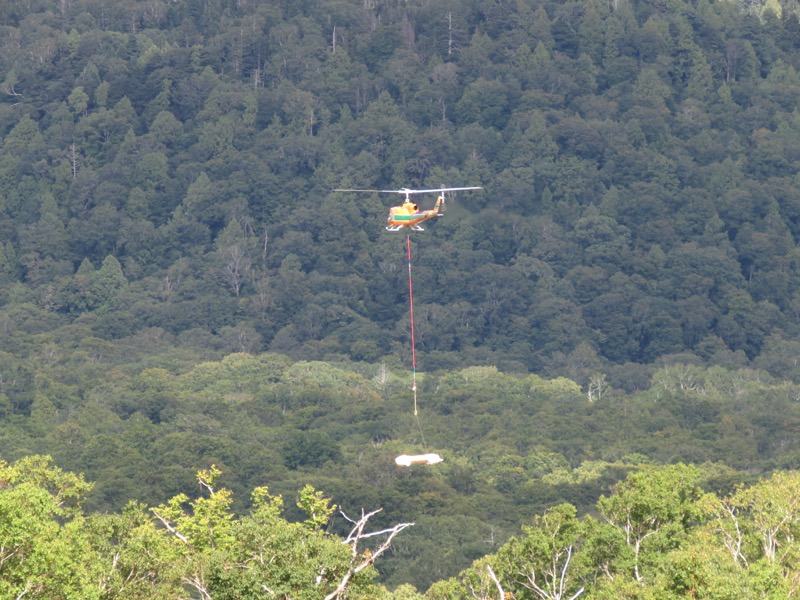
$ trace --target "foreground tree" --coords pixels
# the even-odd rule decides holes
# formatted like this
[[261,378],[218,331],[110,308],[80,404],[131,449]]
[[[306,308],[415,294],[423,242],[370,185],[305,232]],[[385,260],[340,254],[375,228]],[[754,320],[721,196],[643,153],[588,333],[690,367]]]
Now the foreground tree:
[[83,515],[81,504],[91,485],[81,477],[51,466],[49,457],[33,456],[11,465],[0,462],[0,598],[96,599],[133,598],[140,600],[199,598],[203,600],[275,598],[299,600],[370,599],[391,597],[385,589],[373,583],[376,572],[372,563],[389,549],[393,538],[412,523],[405,523],[376,532],[367,531],[369,520],[377,511],[362,514],[345,540],[324,530],[335,508],[325,496],[308,485],[300,492],[298,505],[309,516],[303,523],[290,523],[280,516],[284,501],[263,487],[253,490],[251,515],[238,518],[231,512],[232,492],[215,486],[221,472],[215,467],[198,472],[198,480],[206,493],[194,500],[182,493],[148,512],[143,504],[131,503],[118,515]]
[[[213,467],[198,473],[198,480],[208,495],[191,501],[182,493],[152,511],[166,530],[179,557],[181,581],[204,599],[238,599],[271,597],[293,599],[375,598],[382,590],[371,582],[377,573],[372,567],[374,560],[386,551],[394,536],[410,524],[404,524],[372,534],[365,533],[365,527],[373,513],[364,514],[344,541],[323,531],[335,507],[321,494],[308,485],[301,491],[298,506],[308,514],[304,523],[289,523],[280,516],[283,503],[281,496],[272,496],[266,487],[256,488],[252,494],[253,510],[251,515],[237,520],[230,511],[232,493],[224,488],[214,489],[221,472]],[[384,540],[375,548],[362,547],[361,540],[383,534]]]
[[575,572],[574,557],[577,553],[581,535],[581,526],[576,516],[576,508],[570,504],[561,504],[547,510],[544,515],[535,517],[532,526],[523,526],[524,538],[519,539],[513,538],[497,554],[499,575],[505,580],[513,582],[515,597],[525,591],[540,600],[574,600],[583,594],[584,588],[579,585]]
[[703,494],[698,485],[699,473],[696,467],[678,464],[670,467],[648,468],[640,472],[630,474],[627,479],[616,486],[613,494],[598,501],[598,509],[608,524],[623,535],[627,549],[619,558],[623,561],[620,572],[629,574],[639,585],[647,582],[648,570],[656,567],[662,554],[679,546],[689,528],[695,524],[701,513],[697,502]]
[[76,598],[99,599],[103,595],[94,583],[100,574],[99,566],[91,549],[86,531],[86,521],[80,510],[83,497],[91,487],[83,478],[51,466],[49,457],[33,456],[19,461],[13,465],[0,461],[0,597],[20,599],[24,597],[53,598]]

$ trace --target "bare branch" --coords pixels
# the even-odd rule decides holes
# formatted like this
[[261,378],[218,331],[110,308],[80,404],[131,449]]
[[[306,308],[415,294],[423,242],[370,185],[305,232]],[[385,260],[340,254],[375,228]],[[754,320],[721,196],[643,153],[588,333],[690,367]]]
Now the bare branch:
[[214,490],[212,486],[206,481],[202,478],[199,478],[199,482],[201,486],[207,489],[210,495],[214,495]]
[[180,533],[169,523],[167,519],[161,516],[155,509],[151,508],[151,510],[168,531],[173,534],[177,538],[184,543],[191,545],[186,537]]
[[490,577],[495,584],[498,590],[499,596],[499,600],[505,600],[505,593],[498,579],[492,569],[490,565],[487,564],[486,566]]
[[571,559],[573,546],[569,546],[567,550],[567,556],[562,569],[559,581],[559,597],[564,590],[565,580],[569,564]]
[[[363,509],[361,518],[357,521],[349,518],[343,511],[339,511],[345,519],[355,525],[343,543],[351,545],[351,563],[347,573],[343,577],[336,589],[325,597],[325,600],[334,600],[342,597],[353,575],[362,571],[374,563],[376,559],[388,550],[394,537],[404,529],[415,524],[413,523],[401,523],[390,528],[375,532],[363,533],[369,519],[382,509],[377,510],[364,514]],[[388,536],[378,547],[372,550],[368,549],[360,553],[358,547],[360,541],[366,538],[388,534]]]
[[724,544],[730,553],[734,561],[740,565],[748,566],[748,562],[741,550],[743,545],[744,535],[740,527],[739,517],[736,512],[736,507],[727,501],[721,500],[719,505],[731,520],[735,529],[735,535],[725,528],[720,517],[720,525],[714,530],[718,533],[722,535]]
[[199,576],[195,575],[191,577],[186,577],[182,578],[183,582],[193,587],[200,593],[202,600],[212,600],[212,597],[206,588],[204,582]]

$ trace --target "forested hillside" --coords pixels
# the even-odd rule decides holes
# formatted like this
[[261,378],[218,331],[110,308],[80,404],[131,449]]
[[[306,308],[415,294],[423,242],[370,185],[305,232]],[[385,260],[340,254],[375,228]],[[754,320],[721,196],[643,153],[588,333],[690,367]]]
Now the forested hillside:
[[[156,506],[179,494],[192,493],[195,472],[217,465],[223,473],[218,482],[234,492],[231,510],[247,514],[251,490],[264,485],[291,500],[308,483],[325,493],[351,516],[363,509],[384,509],[372,520],[376,528],[409,521],[416,525],[397,540],[393,552],[375,566],[389,584],[412,583],[421,589],[468,566],[470,561],[495,550],[523,525],[555,503],[569,502],[582,514],[592,511],[600,496],[628,474],[653,465],[681,462],[702,464],[696,483],[707,490],[724,494],[775,469],[795,468],[799,458],[800,386],[770,379],[764,372],[673,366],[659,370],[650,389],[637,395],[598,391],[591,399],[571,380],[504,374],[489,366],[423,375],[420,379],[420,419],[413,419],[409,374],[379,365],[342,365],[291,360],[284,356],[235,354],[186,369],[179,367],[184,357],[173,349],[161,353],[151,346],[123,348],[127,360],[118,367],[67,343],[54,356],[18,361],[14,384],[32,393],[29,416],[5,404],[0,439],[0,453],[6,461],[47,453],[60,468],[84,473],[95,485],[84,493],[83,505],[89,511],[117,512],[131,499]],[[402,453],[439,452],[446,461],[434,468],[399,469],[393,459]],[[338,516],[331,523],[332,531],[344,536],[346,525]],[[286,502],[288,519],[301,518],[291,501]]]
[[[759,588],[783,597],[793,590],[797,515],[784,529],[765,526],[772,508],[760,493],[797,497],[794,473],[760,477],[798,466],[800,407],[800,23],[794,2],[449,0],[224,1],[0,0],[0,458],[0,502],[29,507],[41,499],[41,532],[68,530],[95,569],[114,553],[107,544],[159,539],[153,554],[171,562],[176,548],[158,546],[170,530],[148,510],[197,491],[195,474],[219,466],[218,518],[236,525],[213,558],[198,541],[183,559],[206,564],[221,590],[230,567],[252,559],[225,552],[257,540],[266,521],[329,553],[336,578],[348,570],[330,540],[349,531],[338,513],[303,530],[287,525],[306,518],[295,500],[285,502],[286,523],[262,486],[290,500],[310,483],[351,515],[378,508],[375,527],[414,521],[352,588],[352,597],[378,597],[373,577],[408,600],[426,589],[430,599],[510,592],[517,598],[542,597],[518,572],[544,552],[542,535],[558,524],[552,552],[577,556],[567,589],[597,598],[688,596],[712,582],[728,582],[717,598],[740,598]],[[332,189],[473,186],[485,189],[452,198],[446,215],[412,236],[420,419],[412,417],[405,236],[383,229],[393,196],[337,193]],[[660,524],[642,548],[621,537],[621,515],[634,504]],[[214,491],[201,499],[169,505],[181,535],[204,535],[198,521]],[[438,451],[446,461],[433,469],[397,469],[396,454]],[[155,581],[153,597],[183,589],[192,573],[176,570]],[[70,513],[60,507],[51,481],[76,484],[80,501]],[[31,455],[50,455],[57,468],[84,474],[93,487],[59,472]],[[703,544],[720,550],[705,572],[695,562]],[[651,501],[672,484],[686,493],[653,509]],[[91,568],[62,589],[100,585]],[[18,594],[41,579],[23,576],[35,561],[21,564]],[[255,575],[228,588],[268,585]],[[85,518],[93,522],[92,539],[80,537]],[[0,535],[22,535],[9,524]]]
[[482,185],[486,189],[450,203],[452,212],[416,237],[421,367],[429,370],[478,364],[586,380],[587,369],[606,373],[615,385],[638,386],[638,366],[678,352],[690,360],[730,366],[754,363],[783,378],[796,376],[787,355],[797,356],[799,194],[797,190],[800,25],[790,7],[714,3],[433,1],[429,2],[133,2],[32,0],[2,3],[0,69],[2,75],[0,193],[2,299],[8,351],[15,336],[77,326],[106,341],[154,331],[176,346],[234,351],[277,351],[302,360],[373,360],[406,354],[408,322],[404,315],[403,240],[382,230],[390,198],[331,193],[332,188]]

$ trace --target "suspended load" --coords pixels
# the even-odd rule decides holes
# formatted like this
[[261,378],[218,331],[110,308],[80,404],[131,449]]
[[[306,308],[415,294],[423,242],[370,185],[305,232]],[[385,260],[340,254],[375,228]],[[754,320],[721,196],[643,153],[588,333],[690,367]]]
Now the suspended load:
[[398,456],[395,460],[396,464],[400,466],[404,466],[408,467],[412,465],[431,465],[443,462],[444,459],[439,455],[435,453],[428,453],[430,454],[414,455],[404,455]]

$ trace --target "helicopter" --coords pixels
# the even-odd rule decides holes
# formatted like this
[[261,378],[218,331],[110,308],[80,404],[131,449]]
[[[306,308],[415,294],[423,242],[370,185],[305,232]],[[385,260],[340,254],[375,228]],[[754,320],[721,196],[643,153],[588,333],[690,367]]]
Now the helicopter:
[[[450,188],[440,188],[416,190],[417,189],[402,188],[398,190],[337,189],[332,191],[337,192],[380,193],[393,193],[405,195],[402,205],[390,207],[386,229],[393,232],[404,230],[425,231],[419,224],[430,219],[443,216],[445,208],[445,192],[483,189],[479,187],[452,187]],[[417,204],[411,200],[410,195],[423,193],[439,193],[433,208],[429,210],[420,210]]]

